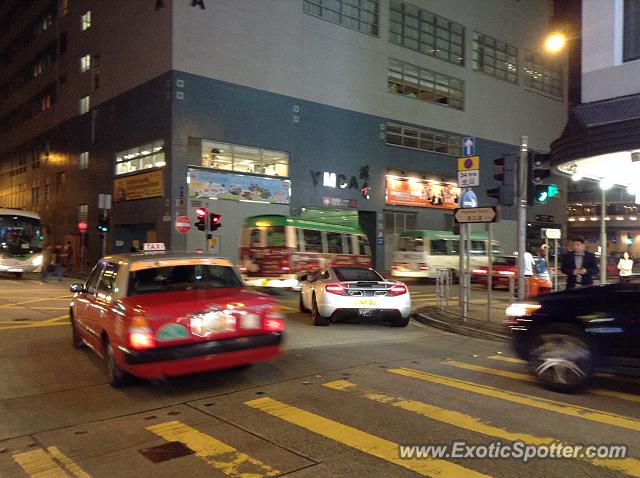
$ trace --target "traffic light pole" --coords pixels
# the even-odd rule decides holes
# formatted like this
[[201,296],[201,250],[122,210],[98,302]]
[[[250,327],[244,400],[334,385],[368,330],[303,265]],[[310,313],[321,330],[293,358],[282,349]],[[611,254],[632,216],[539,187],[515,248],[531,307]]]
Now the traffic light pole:
[[606,283],[606,275],[607,253],[607,245],[606,222],[606,190],[602,188],[602,205],[600,227],[600,241],[601,245],[600,266],[600,284],[602,285]]
[[211,226],[210,221],[211,223],[211,212],[209,208],[209,203],[207,200],[207,211],[205,217],[205,249],[204,249],[206,253],[209,253],[210,249],[210,244]]
[[[102,252],[101,256],[103,257],[106,256],[106,249],[107,235],[106,231],[101,233],[102,239],[102,243],[101,248]],[[107,216],[107,209],[103,207],[103,218],[106,222]]]
[[518,282],[518,288],[517,293],[518,301],[523,301],[525,297],[525,284],[524,269],[525,267],[524,254],[526,247],[526,230],[527,224],[526,220],[527,198],[527,175],[528,167],[527,163],[528,155],[528,136],[521,136],[521,142],[518,173],[517,203],[518,213],[517,219],[518,235],[518,253],[517,260]]

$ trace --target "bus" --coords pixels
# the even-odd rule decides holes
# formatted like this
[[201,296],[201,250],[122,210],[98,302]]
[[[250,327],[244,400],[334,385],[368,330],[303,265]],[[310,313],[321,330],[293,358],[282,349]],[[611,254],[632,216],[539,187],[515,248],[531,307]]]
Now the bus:
[[239,269],[248,285],[263,287],[297,288],[300,280],[309,273],[334,265],[359,265],[368,267],[372,266],[370,245],[366,235],[359,226],[325,223],[294,217],[279,215],[262,215],[247,218],[241,233],[240,260]]
[[[392,254],[391,276],[406,278],[436,278],[438,269],[448,269],[452,271],[456,279],[459,272],[459,236],[447,231],[412,230],[400,233],[397,245]],[[470,265],[474,267],[486,265],[488,260],[488,251],[487,247],[488,239],[486,232],[471,232]],[[495,256],[504,254],[498,241],[492,241],[492,252]]]
[[40,216],[36,213],[15,209],[0,208],[0,272],[11,273],[20,279],[24,272],[40,272],[42,268],[43,257],[42,252],[43,237]]

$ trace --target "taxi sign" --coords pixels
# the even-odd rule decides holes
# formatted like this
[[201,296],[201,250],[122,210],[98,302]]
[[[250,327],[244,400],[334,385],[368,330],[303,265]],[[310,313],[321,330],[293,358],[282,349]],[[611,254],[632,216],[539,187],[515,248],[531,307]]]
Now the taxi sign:
[[165,251],[165,244],[163,243],[144,243],[143,246],[143,251]]

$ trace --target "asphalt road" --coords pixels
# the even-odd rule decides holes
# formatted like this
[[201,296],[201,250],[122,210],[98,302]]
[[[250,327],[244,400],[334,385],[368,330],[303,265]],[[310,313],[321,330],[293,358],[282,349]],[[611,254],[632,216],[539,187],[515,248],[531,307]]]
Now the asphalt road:
[[[67,316],[68,284],[0,278],[0,477],[146,477],[205,476],[218,477],[431,476],[436,477],[487,476],[508,477],[516,475],[555,477],[640,475],[640,382],[601,376],[587,394],[564,395],[544,390],[531,380],[525,365],[514,359],[507,344],[453,335],[412,322],[405,330],[377,324],[335,324],[322,328],[312,327],[309,315],[297,312],[297,299],[292,293],[278,296],[288,318],[285,351],[277,360],[247,368],[173,379],[165,383],[136,382],[120,391],[107,386],[100,361],[90,350],[74,351]],[[526,464],[517,459],[458,457],[400,459],[398,445],[450,445],[457,440],[471,445],[510,444],[622,444],[628,446],[629,459],[621,460],[581,458],[571,459],[536,459]],[[434,303],[433,286],[410,286],[417,304]]]

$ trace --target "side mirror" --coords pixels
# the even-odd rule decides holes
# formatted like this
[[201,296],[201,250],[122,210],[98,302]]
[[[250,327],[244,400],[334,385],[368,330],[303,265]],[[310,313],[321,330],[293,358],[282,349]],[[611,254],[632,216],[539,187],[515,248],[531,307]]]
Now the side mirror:
[[72,284],[70,287],[70,291],[73,293],[81,293],[85,291],[84,284],[80,283],[75,283],[77,284]]

